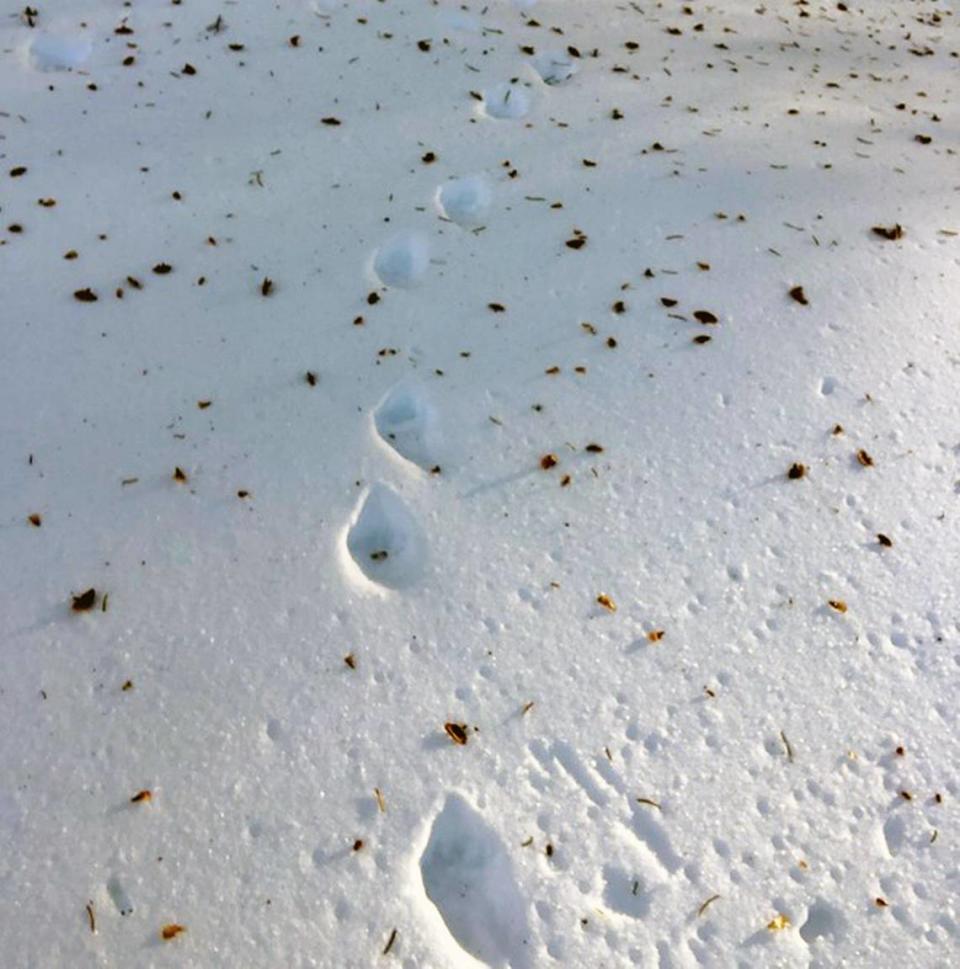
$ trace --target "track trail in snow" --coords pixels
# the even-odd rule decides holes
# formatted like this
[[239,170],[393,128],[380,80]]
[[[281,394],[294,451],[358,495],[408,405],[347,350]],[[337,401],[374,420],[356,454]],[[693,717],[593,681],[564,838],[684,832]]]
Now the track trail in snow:
[[955,907],[960,791],[958,550],[960,211],[956,11],[942,0],[641,2],[597,0],[309,0],[268,4],[193,0],[63,0],[15,9],[0,24],[0,330],[0,951],[9,966],[481,969],[901,966],[941,969],[960,963],[960,915]]

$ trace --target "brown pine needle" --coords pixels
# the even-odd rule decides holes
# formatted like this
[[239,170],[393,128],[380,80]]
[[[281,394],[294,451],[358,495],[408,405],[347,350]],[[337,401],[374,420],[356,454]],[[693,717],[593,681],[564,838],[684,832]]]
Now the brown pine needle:
[[709,906],[715,901],[721,898],[721,894],[714,894],[705,900],[700,906],[697,913],[698,917],[702,916]]

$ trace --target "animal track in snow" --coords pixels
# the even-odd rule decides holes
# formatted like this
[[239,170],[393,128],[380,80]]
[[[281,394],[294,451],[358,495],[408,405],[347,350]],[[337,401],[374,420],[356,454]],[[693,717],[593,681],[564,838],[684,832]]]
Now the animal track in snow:
[[930,843],[931,829],[921,814],[899,809],[899,804],[882,825],[882,833],[889,855],[894,858],[903,854],[913,854],[928,847]]
[[[594,771],[586,765],[571,745],[559,740],[548,746],[540,740],[530,742],[528,750],[545,770],[552,773],[551,761],[555,759],[562,769],[597,807],[607,808],[609,804],[618,802],[627,792],[620,778],[614,772],[600,773],[601,761],[597,760],[597,767]],[[630,799],[629,804],[630,818],[625,815],[621,818],[635,836],[639,845],[657,862],[667,874],[675,874],[682,866],[683,861],[673,847],[671,838],[666,827],[653,813],[656,809]]]
[[93,44],[86,38],[42,33],[33,36],[27,49],[28,62],[35,68],[42,71],[71,70],[82,66],[90,56]]
[[107,891],[117,910],[121,916],[128,916],[135,910],[132,902],[123,885],[116,876],[112,876],[107,883]]
[[499,837],[461,795],[450,794],[432,826],[429,839],[420,861],[421,874],[426,895],[437,909],[450,933],[463,950],[491,967],[510,966],[514,969],[529,968],[527,906],[515,883],[511,862]]
[[650,807],[635,802],[631,807],[633,815],[633,829],[638,838],[652,853],[666,871],[672,874],[677,872],[682,867],[682,860],[674,850],[671,839],[664,825],[654,817]]
[[581,789],[594,804],[600,807],[606,807],[609,801],[609,795],[601,786],[599,779],[593,776],[589,769],[581,760],[571,745],[564,741],[558,740],[548,747],[543,741],[535,740],[530,743],[529,750],[544,769],[550,771],[550,762],[555,759],[564,771]]
[[651,906],[651,894],[642,879],[614,865],[606,865],[604,869],[604,902],[609,909],[632,918],[639,919],[648,916]]
[[405,380],[393,387],[378,406],[374,414],[374,425],[380,437],[402,457],[426,470],[430,470],[437,466],[440,442],[439,422],[436,410],[422,385],[415,380]]
[[426,560],[426,542],[420,527],[400,497],[385,485],[373,486],[363,499],[353,522],[346,533],[346,547],[355,564],[370,581],[391,588],[402,588],[415,582],[421,576]]
[[422,234],[415,232],[404,232],[389,238],[374,254],[372,268],[375,275],[384,286],[400,288],[410,288],[416,285],[425,274],[429,266],[430,254],[429,243]]
[[449,181],[438,188],[436,196],[436,203],[441,212],[447,219],[467,228],[475,227],[482,224],[492,204],[492,190],[486,178],[480,175],[472,175]]
[[578,72],[579,68],[575,60],[565,52],[553,51],[543,53],[533,58],[530,63],[544,83],[550,86],[559,85],[569,80]]
[[493,118],[503,120],[523,118],[529,112],[531,101],[529,92],[519,84],[503,82],[483,91],[483,109],[486,115]]
[[826,937],[837,943],[842,939],[846,929],[846,922],[841,912],[822,899],[818,899],[809,906],[806,920],[800,928],[799,932],[804,941],[810,944]]

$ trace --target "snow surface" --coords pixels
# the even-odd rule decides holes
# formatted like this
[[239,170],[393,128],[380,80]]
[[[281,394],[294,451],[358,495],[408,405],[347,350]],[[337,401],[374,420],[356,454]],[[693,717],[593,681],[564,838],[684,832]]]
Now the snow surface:
[[[0,382],[0,962],[5,967],[438,967],[946,967],[960,964],[958,503],[960,499],[960,166],[958,36],[954,5],[933,0],[611,2],[56,0],[0,20],[0,319],[4,336]],[[75,611],[71,599],[93,588],[93,608]]]

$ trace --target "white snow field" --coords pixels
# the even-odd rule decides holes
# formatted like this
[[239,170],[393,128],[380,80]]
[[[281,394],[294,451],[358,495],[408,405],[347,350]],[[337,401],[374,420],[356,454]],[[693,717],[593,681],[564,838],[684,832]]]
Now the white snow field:
[[129,0],[17,0],[0,20],[0,969],[167,967],[262,969],[952,968],[960,964],[960,36],[955,5],[941,0]]

